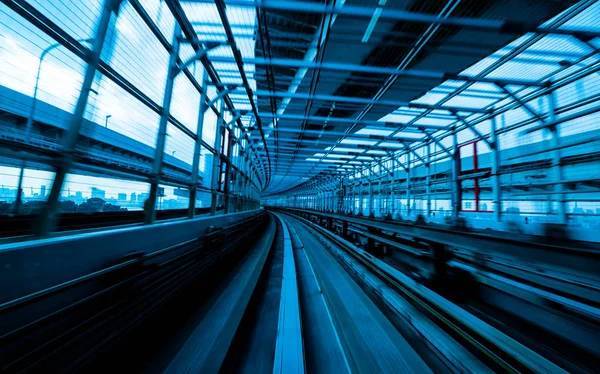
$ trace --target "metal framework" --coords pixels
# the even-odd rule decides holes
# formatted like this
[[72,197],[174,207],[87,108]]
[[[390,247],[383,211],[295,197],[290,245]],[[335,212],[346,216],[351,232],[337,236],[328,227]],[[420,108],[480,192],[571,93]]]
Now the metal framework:
[[[266,202],[364,214],[393,215],[436,214],[438,201],[455,218],[463,212],[492,213],[497,223],[514,201],[523,201],[514,190],[512,178],[526,179],[543,169],[551,170],[539,184],[529,183],[528,189],[538,188],[548,205],[543,214],[555,216],[557,222],[568,223],[570,201],[595,201],[598,191],[584,184],[570,185],[569,163],[583,165],[599,162],[588,150],[599,138],[563,140],[561,134],[599,112],[598,94],[581,94],[575,99],[560,99],[574,86],[585,84],[600,71],[600,29],[589,20],[600,14],[595,1],[538,3],[538,12],[524,19],[497,0],[474,6],[458,1],[415,1],[357,6],[341,2],[213,0],[166,0],[155,7],[136,1],[105,0],[91,38],[80,38],[63,22],[27,0],[1,0],[7,11],[31,30],[64,48],[86,67],[71,118],[57,130],[64,134],[47,168],[54,167],[55,175],[41,219],[40,235],[54,231],[68,173],[87,168],[94,149],[81,156],[81,140],[109,148],[107,142],[84,131],[91,96],[100,77],[110,81],[132,99],[159,117],[150,152],[143,155],[129,152],[127,158],[146,157],[145,170],[130,177],[149,183],[146,224],[154,223],[163,184],[189,189],[188,218],[194,218],[198,193],[210,193],[211,215],[222,205],[225,213],[258,207],[261,192]],[[150,65],[133,54],[116,64],[111,55],[122,46],[137,43],[116,27],[121,18],[145,28],[148,40],[162,47],[167,63],[159,68],[165,79],[157,96],[121,65]],[[37,98],[32,101],[23,143],[6,149],[4,157],[41,160],[41,147],[32,146],[32,123],[48,126],[34,117]],[[175,160],[175,150],[167,153],[171,128],[189,144],[189,159]],[[129,174],[98,162],[99,173],[120,178]],[[193,124],[172,106],[182,101],[196,117]],[[23,194],[22,172],[18,186],[16,212]],[[182,94],[177,84],[187,84],[193,93]],[[205,169],[200,158],[213,155]],[[570,196],[575,194],[591,194],[589,200]],[[539,151],[527,150],[528,142]],[[173,25],[164,22],[163,11]],[[13,153],[15,147],[29,153]],[[188,98],[197,95],[197,103]]]

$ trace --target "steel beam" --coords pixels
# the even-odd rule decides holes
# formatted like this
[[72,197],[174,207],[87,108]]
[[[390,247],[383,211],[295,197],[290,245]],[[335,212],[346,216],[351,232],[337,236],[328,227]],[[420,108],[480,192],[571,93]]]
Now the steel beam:
[[488,147],[492,148],[492,143],[473,125],[468,122],[464,117],[456,113],[453,113],[457,119],[459,121],[465,125],[478,139],[479,140],[484,141],[488,146]]
[[406,198],[407,212],[407,216],[410,216],[411,212],[410,199],[411,201],[411,173],[412,169],[410,163],[410,153],[407,153],[406,156],[407,169],[406,174],[407,172],[406,183]]
[[369,215],[372,213],[374,213],[373,204],[373,185],[372,180],[373,170],[370,166],[369,171],[369,176],[368,180],[369,188],[369,212],[368,210]]
[[496,116],[491,118],[491,139],[494,146],[491,150],[492,154],[492,188],[494,217],[496,222],[501,222],[502,206],[501,186],[500,173],[499,174],[500,167],[500,151],[497,133],[497,123]]
[[408,145],[405,145],[405,146],[404,150],[410,152],[408,153],[412,153],[418,160],[422,162],[423,165],[426,165],[427,163],[428,162],[424,159],[414,150]]
[[451,151],[446,147],[436,138],[431,135],[431,134],[424,132],[424,133],[426,137],[427,138],[432,141],[440,147],[448,156],[452,156],[453,155],[452,151]]
[[[237,66],[250,104],[256,118],[256,122],[263,141],[265,141],[265,134],[262,125],[262,123],[258,115],[258,109],[254,101],[252,89],[248,80],[243,66],[244,64],[241,53],[236,43],[235,39],[226,11],[226,3],[222,0],[213,0],[220,16],[222,25],[227,37],[235,62]],[[268,148],[264,148],[267,154],[269,168],[268,181],[270,178],[271,170],[269,154]]]
[[[176,21],[180,26],[187,40],[195,51],[203,48],[194,28],[191,24],[179,0],[164,0],[173,15]],[[204,55],[200,60],[207,71],[210,79],[213,83],[218,84],[221,82],[220,77],[209,59]],[[235,111],[234,104],[228,94],[223,98],[226,104],[231,111]],[[264,143],[266,139],[261,124],[259,122],[259,130]],[[235,46],[235,41],[229,40],[232,49],[238,49]],[[267,157],[267,165],[270,174],[270,159]],[[234,51],[234,56],[237,60],[236,52]],[[262,180],[260,180],[260,185],[264,184]],[[250,103],[253,104],[252,98],[250,98]],[[239,126],[241,127],[243,123],[239,122]],[[226,33],[231,32],[230,28]],[[261,163],[265,162],[261,158]],[[242,78],[246,77],[242,74]],[[267,148],[266,153],[269,153]],[[227,25],[229,24],[227,19]]]
[[214,146],[215,152],[213,160],[213,166],[211,186],[211,210],[210,212],[211,216],[216,215],[218,199],[218,195],[219,179],[221,172],[221,146],[223,134],[225,128],[224,123],[223,113],[224,107],[224,100],[221,100],[220,105],[220,113],[217,119],[215,134]]
[[440,130],[444,130],[449,127],[445,126],[428,124],[409,124],[401,122],[389,121],[361,120],[346,118],[329,117],[319,116],[308,116],[288,114],[259,113],[260,116],[264,118],[275,118],[285,120],[293,120],[317,122],[347,124],[351,125],[358,124],[366,125],[389,126],[393,128],[400,127],[405,127],[423,129]]
[[[533,81],[495,78],[479,77],[443,72],[411,69],[401,70],[393,68],[354,64],[331,62],[320,62],[279,58],[263,59],[265,58],[246,58],[243,63],[258,66],[275,66],[280,67],[316,69],[327,71],[341,71],[404,77],[424,79],[429,79],[438,81],[455,80],[476,83],[476,82],[497,84],[502,85],[516,85],[528,87],[546,87],[548,83]],[[212,62],[236,63],[230,57],[211,57]]]
[[543,124],[546,122],[543,117],[530,107],[530,105],[522,100],[515,94],[510,91],[504,86],[498,86],[522,107],[541,123]]
[[[292,133],[305,134],[322,135],[323,137],[332,136],[342,136],[350,138],[360,139],[375,140],[390,141],[415,142],[420,140],[418,139],[409,138],[401,137],[391,137],[379,135],[358,134],[354,133],[335,132],[331,131],[311,130],[294,129],[288,128],[282,128],[280,127],[271,129],[271,131],[283,133]],[[296,141],[300,141],[297,138]]]
[[324,101],[329,101],[337,103],[349,103],[363,105],[376,105],[398,107],[404,107],[420,109],[444,110],[451,111],[455,111],[486,114],[490,110],[476,108],[435,105],[416,103],[408,101],[377,100],[365,98],[319,94],[296,93],[282,92],[274,92],[262,90],[257,90],[253,93],[258,96],[266,97],[285,98],[305,100]]
[[112,14],[118,12],[122,0],[105,0],[92,44],[92,50],[87,54],[88,59],[81,90],[75,106],[75,109],[71,118],[60,155],[57,163],[55,175],[46,204],[42,211],[39,234],[42,236],[46,236],[53,231],[56,225],[58,207],[62,190],[67,174],[70,170],[74,160],[75,151],[89,96],[96,72],[100,61],[100,57],[104,42],[111,20]]
[[[379,19],[393,21],[408,22],[461,27],[469,29],[482,30],[516,35],[520,35],[530,32],[541,34],[576,35],[582,35],[588,38],[600,37],[600,32],[569,28],[561,29],[539,26],[524,22],[509,21],[466,17],[448,17],[442,18],[435,14],[420,13],[388,8],[382,8]],[[294,12],[325,14],[335,14],[364,19],[371,19],[376,8],[348,5],[341,7],[327,4],[290,0],[272,0],[256,2],[249,2],[245,0],[227,0],[227,5],[236,6],[257,7],[268,10],[280,10]],[[211,3],[211,0],[181,0],[182,2],[201,3]]]
[[429,217],[431,216],[431,143],[427,143],[425,147],[426,147],[426,204],[426,216]]
[[162,109],[159,124],[153,162],[153,169],[151,178],[150,191],[147,206],[145,204],[145,220],[146,224],[152,224],[155,219],[155,214],[158,190],[158,185],[160,180],[162,169],[167,132],[167,126],[170,115],[170,108],[174,85],[174,80],[178,72],[177,67],[177,59],[179,52],[181,34],[181,30],[177,22],[174,28],[172,45],[172,49],[170,53],[167,78],[164,92]]
[[[229,208],[230,203],[231,191],[230,184],[232,169],[230,163],[227,163],[225,170],[224,187],[223,185],[224,197],[224,214],[230,214],[230,206]],[[228,136],[227,143],[227,158],[231,160],[232,150],[232,140],[231,136]],[[224,133],[228,130],[224,129]]]
[[[551,147],[555,149],[552,153],[552,168],[555,178],[555,201],[557,204],[557,213],[558,223],[563,224],[567,224],[566,204],[564,192],[563,177],[560,144],[560,137],[557,126],[554,125],[547,128],[551,134]],[[548,107],[549,119],[548,123],[555,123],[555,118],[556,102],[555,93],[551,92],[548,96]]]
[[453,129],[452,137],[453,141],[452,164],[452,186],[451,190],[452,202],[452,214],[454,218],[458,218],[460,211],[462,207],[461,196],[461,183],[459,178],[460,162],[460,153],[458,147],[457,131]]
[[391,206],[389,208],[390,213],[393,217],[395,205],[394,200],[394,186],[396,178],[395,172],[396,172],[393,161],[392,160],[391,167],[391,172],[389,181],[390,187],[390,202]]
[[568,115],[563,116],[559,118],[549,118],[549,120],[542,124],[524,130],[525,135],[526,134],[530,133],[555,126],[562,123],[576,119],[599,112],[600,112],[600,106],[597,106],[590,108]]
[[188,218],[194,218],[195,214],[195,209],[197,190],[199,167],[199,160],[201,155],[202,145],[200,140],[202,137],[205,113],[208,107],[206,103],[208,76],[206,70],[204,70],[202,82],[203,88],[200,100],[199,110],[197,124],[196,138],[194,150],[194,154],[192,164],[192,171],[191,180],[190,197],[188,209]]
[[388,156],[390,157],[392,161],[398,164],[406,172],[408,172],[408,170],[407,166],[400,162],[398,158],[393,153],[389,152],[388,151]]

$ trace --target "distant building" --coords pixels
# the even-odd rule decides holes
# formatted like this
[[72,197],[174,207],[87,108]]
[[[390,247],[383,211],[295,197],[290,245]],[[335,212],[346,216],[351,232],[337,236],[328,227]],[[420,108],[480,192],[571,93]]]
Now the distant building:
[[42,198],[44,198],[46,195],[46,187],[47,186],[43,185],[42,184],[41,189],[39,196]]
[[96,187],[92,187],[92,191],[91,196],[93,198],[98,198],[105,199],[105,190],[100,189]]
[[138,200],[136,201],[143,202],[147,199],[149,198],[149,193],[140,193],[138,196]]
[[178,197],[189,198],[190,194],[188,189],[183,189],[177,188],[173,190],[173,194]]
[[136,193],[134,192],[132,192],[130,196],[130,198],[131,202],[135,202],[137,201],[136,198]]
[[8,199],[12,200],[16,199],[17,191],[17,189],[14,189],[6,188],[3,186],[1,187],[0,188],[0,199]]
[[117,200],[120,201],[126,201],[127,199],[127,194],[125,193],[118,193],[118,195]]
[[82,192],[80,191],[76,191],[76,192],[75,196],[77,200],[83,200]]

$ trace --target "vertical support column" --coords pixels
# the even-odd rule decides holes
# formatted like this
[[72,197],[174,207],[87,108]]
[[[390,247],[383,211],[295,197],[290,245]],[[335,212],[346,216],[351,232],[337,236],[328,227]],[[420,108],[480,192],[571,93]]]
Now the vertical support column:
[[384,198],[383,189],[383,176],[379,181],[378,201],[379,213],[380,216],[382,216],[383,206],[383,196]]
[[227,134],[228,131],[227,142],[227,154],[226,156],[227,160],[225,169],[226,169],[225,173],[224,186],[223,188],[224,192],[224,214],[228,214],[230,211],[230,206],[229,208],[231,197],[231,190],[230,185],[232,169],[231,167],[232,157],[233,152],[232,151],[232,145],[233,145],[231,136],[232,132],[224,128],[223,134]]
[[392,160],[391,164],[390,185],[390,205],[391,203],[390,209],[390,213],[393,218],[394,212],[394,193],[395,173],[396,169],[395,168],[395,164]]
[[220,165],[221,161],[221,146],[223,134],[224,125],[224,121],[223,117],[224,113],[224,101],[222,98],[220,101],[219,114],[217,119],[215,136],[214,147],[215,153],[213,159],[213,165],[211,189],[211,216],[215,216],[217,209],[218,192],[220,173],[221,175],[221,169]]
[[241,203],[240,210],[243,211],[247,210],[247,200],[246,187],[248,179],[248,175],[253,171],[248,163],[246,153],[246,149],[243,149],[240,154],[240,158],[241,170],[244,172],[240,179],[240,187]]
[[[251,187],[252,189],[254,175],[250,161],[249,155],[247,153],[245,160],[246,169],[247,175],[244,182],[245,207],[245,210],[251,210],[253,209],[251,201]],[[249,147],[249,145],[246,146]]]
[[323,191],[321,192],[320,203],[320,210],[322,211],[324,210],[325,202],[325,195],[326,195],[325,191]]
[[[356,207],[357,200],[358,201],[360,201],[362,194],[361,196],[362,189],[362,185],[359,184],[358,187],[358,191],[359,195],[358,197],[356,196],[357,190],[356,179],[354,180],[353,189],[353,193],[352,208],[353,214]],[[359,178],[359,182],[357,183],[362,183],[362,178]],[[360,210],[360,205],[359,207],[359,212]]]
[[429,141],[426,146],[426,203],[426,216],[429,217],[431,216],[431,164],[430,166],[431,160],[431,144]]
[[[553,124],[549,129],[551,136],[551,148],[553,148],[552,155],[552,166],[555,182],[555,200],[558,206],[557,209],[557,220],[559,224],[567,224],[567,218],[565,196],[563,192],[564,190],[561,156],[561,150],[558,148],[560,144],[560,137],[557,126]],[[555,93],[553,90],[548,96],[549,121],[552,122],[555,120],[555,114],[556,102]]]
[[[359,178],[359,189],[358,187],[359,192],[359,196],[358,200],[359,204],[359,209],[357,213],[359,213],[363,211],[363,194],[362,187],[363,177],[364,175],[361,169],[360,174],[358,180]],[[355,202],[353,198],[353,206],[352,211],[353,209],[354,211],[356,202]]]
[[194,218],[195,214],[195,207],[197,194],[197,190],[199,167],[199,163],[202,147],[202,138],[204,118],[206,109],[207,89],[207,80],[208,78],[206,69],[203,70],[202,91],[200,99],[199,111],[198,115],[196,136],[192,166],[190,197],[188,209],[188,218]]
[[[232,148],[231,155],[231,166],[230,173],[231,171],[230,180],[230,188],[229,186],[231,196],[230,201],[231,199],[231,212],[235,214],[237,207],[237,180],[236,170],[239,170],[236,164],[236,156],[234,156],[234,151],[236,147],[236,141],[232,139],[230,143],[231,150]],[[234,134],[233,127],[232,129],[232,134]]]
[[247,197],[246,184],[248,177],[252,171],[248,164],[248,159],[246,154],[247,150],[243,149],[240,153],[240,166],[243,173],[239,181],[240,185],[241,203],[240,210],[243,211],[247,210]]
[[410,162],[410,153],[406,153],[406,168],[407,166],[406,175],[407,175],[406,180],[406,197],[407,213],[407,217],[410,216],[411,212],[411,201],[410,203],[411,197],[410,189],[411,187],[411,170],[412,170]]
[[[479,178],[475,178],[474,181],[474,195],[475,201],[474,208],[475,206],[475,211],[479,212],[480,199]],[[478,168],[478,162],[477,141],[473,141],[473,173],[477,173],[479,169]]]
[[495,116],[491,118],[491,141],[492,147],[491,151],[492,159],[492,188],[494,217],[495,221],[500,222],[501,220],[502,208],[501,185],[499,169],[500,167],[500,147],[497,135],[497,125],[496,118]]
[[452,149],[452,183],[451,187],[452,195],[452,217],[458,218],[461,207],[461,189],[459,177],[460,155],[458,148],[458,142],[456,128],[452,128],[452,133],[453,144]]
[[374,214],[373,203],[373,185],[372,181],[373,175],[373,168],[370,168],[369,171],[369,181],[368,179],[369,187],[369,206],[368,213],[369,217],[373,212]]
[[174,84],[174,80],[177,74],[177,60],[179,52],[181,30],[178,23],[175,23],[173,36],[172,47],[170,54],[167,78],[163,100],[163,105],[161,113],[153,163],[153,169],[151,179],[150,193],[146,207],[146,215],[145,220],[148,225],[154,222],[156,213],[156,206],[158,190],[158,186],[162,169],[166,139],[168,121],[170,113],[170,108]]
[[61,191],[67,174],[71,168],[79,134],[81,127],[92,85],[93,84],[105,39],[110,23],[113,12],[117,13],[120,6],[121,0],[105,0],[93,42],[80,93],[72,116],[69,125],[60,154],[56,162],[56,171],[52,186],[45,206],[42,212],[39,233],[41,236],[45,236],[54,230],[56,223],[57,213]]

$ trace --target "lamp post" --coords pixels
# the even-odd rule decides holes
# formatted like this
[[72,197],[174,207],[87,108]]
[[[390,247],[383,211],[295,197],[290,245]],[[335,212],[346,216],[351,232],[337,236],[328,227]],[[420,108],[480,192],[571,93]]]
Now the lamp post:
[[108,124],[109,117],[110,118],[112,117],[112,115],[106,115],[105,118],[105,128],[107,128]]
[[[58,47],[61,46],[61,43],[54,43],[42,51],[39,60],[32,102],[26,123],[25,138],[25,143],[29,142],[30,135],[33,123],[33,119],[37,104],[37,96],[42,64],[44,59],[49,52]],[[17,194],[15,202],[15,214],[19,214],[22,196],[22,186],[24,174],[24,170],[26,166],[26,162],[24,159],[21,166],[18,182]],[[92,43],[93,38],[78,39],[77,41]]]

